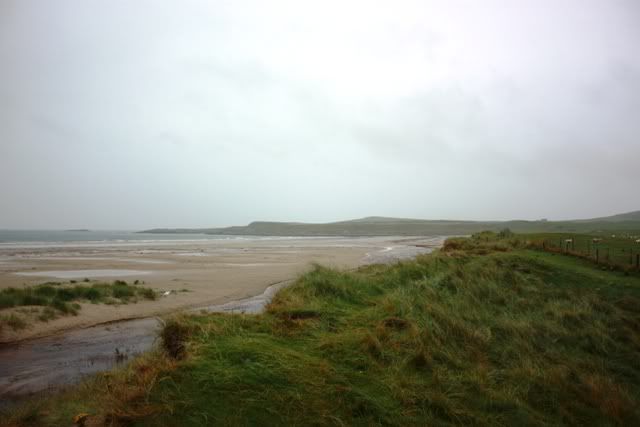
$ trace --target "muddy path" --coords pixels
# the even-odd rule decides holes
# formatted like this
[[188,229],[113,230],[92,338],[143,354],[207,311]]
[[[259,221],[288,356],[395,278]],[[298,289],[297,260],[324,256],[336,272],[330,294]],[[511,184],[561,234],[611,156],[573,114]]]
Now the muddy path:
[[[133,357],[152,348],[156,342],[162,319],[155,317],[140,318],[98,325],[82,329],[71,330],[48,337],[33,339],[11,344],[0,345],[0,407],[6,407],[29,396],[57,389],[78,382],[86,375],[108,370],[120,364],[125,363]],[[223,304],[190,309],[186,312],[203,312],[260,313],[279,290],[294,281],[292,279],[270,285],[259,295]],[[361,264],[388,263],[403,259],[412,258],[419,254],[428,253],[441,245],[443,239],[432,239],[429,244],[417,246],[412,242],[398,242],[398,244],[367,255]]]

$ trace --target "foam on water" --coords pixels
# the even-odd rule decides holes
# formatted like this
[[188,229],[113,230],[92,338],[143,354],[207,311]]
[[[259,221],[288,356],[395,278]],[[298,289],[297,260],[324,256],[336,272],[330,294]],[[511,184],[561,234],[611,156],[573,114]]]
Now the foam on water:
[[18,272],[13,274],[24,276],[36,276],[51,277],[63,279],[68,279],[98,277],[119,277],[147,275],[152,273],[149,271],[116,269],[104,269],[102,270],[68,270],[48,271],[26,272]]

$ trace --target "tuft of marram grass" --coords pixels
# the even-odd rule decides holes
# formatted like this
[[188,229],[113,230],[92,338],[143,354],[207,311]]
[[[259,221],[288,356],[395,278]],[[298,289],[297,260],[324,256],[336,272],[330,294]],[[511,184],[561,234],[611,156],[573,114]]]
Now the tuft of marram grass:
[[[41,314],[35,318],[41,321],[49,321],[60,315],[77,315],[81,307],[77,302],[84,302],[114,304],[121,304],[136,301],[138,297],[155,301],[157,294],[153,289],[130,285],[123,281],[116,281],[112,284],[104,283],[96,283],[89,285],[70,283],[66,285],[58,282],[49,282],[30,287],[16,288],[9,288],[0,290],[0,310],[15,307],[27,307],[32,306],[43,307]],[[6,320],[2,321],[14,329],[19,329],[23,328],[13,317],[11,321]]]

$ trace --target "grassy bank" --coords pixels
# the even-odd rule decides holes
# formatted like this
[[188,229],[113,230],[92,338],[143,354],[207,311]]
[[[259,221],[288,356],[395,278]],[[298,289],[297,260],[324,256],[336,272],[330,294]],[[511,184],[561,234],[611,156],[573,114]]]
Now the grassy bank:
[[484,238],[450,240],[439,253],[391,266],[372,266],[346,273],[319,267],[299,278],[294,285],[279,292],[266,313],[259,315],[197,315],[181,317],[169,322],[164,332],[165,351],[149,354],[116,373],[100,376],[57,397],[27,405],[11,415],[7,424],[63,425],[78,413],[87,413],[94,422],[135,425],[510,425],[640,425],[640,279],[637,275],[601,269],[586,260],[529,249],[525,239],[484,234]]
[[537,233],[524,236],[539,248],[589,259],[604,266],[609,266],[625,270],[640,270],[640,239],[636,236],[613,234],[586,234],[564,233]]
[[[136,301],[141,298],[154,300],[157,294],[151,289],[135,285],[131,285],[124,281],[118,280],[111,283],[99,283],[89,284],[87,278],[87,283],[81,284],[72,283],[50,282],[34,286],[19,288],[9,288],[0,290],[0,331],[4,326],[15,330],[25,328],[31,320],[47,321],[62,315],[76,315],[81,307],[79,302],[115,304],[123,304]],[[14,309],[8,314],[3,313],[8,309]]]

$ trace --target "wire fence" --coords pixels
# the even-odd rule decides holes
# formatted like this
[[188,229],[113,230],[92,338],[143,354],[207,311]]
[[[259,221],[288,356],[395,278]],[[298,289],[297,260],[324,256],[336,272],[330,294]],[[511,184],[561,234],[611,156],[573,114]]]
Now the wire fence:
[[546,251],[571,255],[591,260],[596,263],[612,267],[622,268],[626,270],[633,269],[640,270],[640,242],[634,240],[624,239],[607,239],[587,237],[573,237],[565,238],[546,238],[536,243],[538,247]]

